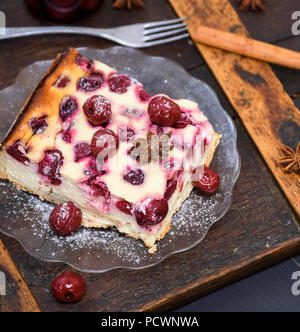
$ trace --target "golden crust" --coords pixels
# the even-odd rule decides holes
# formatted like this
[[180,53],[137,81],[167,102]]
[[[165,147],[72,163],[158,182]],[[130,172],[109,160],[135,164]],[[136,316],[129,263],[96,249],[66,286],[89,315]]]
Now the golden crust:
[[[82,77],[87,76],[87,72],[75,63],[75,59],[78,55],[78,50],[71,48],[58,55],[56,59],[42,80],[28,98],[12,126],[1,145],[0,150],[5,146],[11,145],[19,139],[29,150],[28,157],[35,162],[39,162],[43,157],[43,152],[54,147],[56,133],[57,134],[61,129],[59,125],[59,109],[60,103],[64,96],[68,96],[74,89],[74,84]],[[29,125],[29,121],[33,118],[47,116],[48,128],[41,134],[35,136]],[[58,88],[53,85],[62,74],[67,75],[72,81],[64,88]]]

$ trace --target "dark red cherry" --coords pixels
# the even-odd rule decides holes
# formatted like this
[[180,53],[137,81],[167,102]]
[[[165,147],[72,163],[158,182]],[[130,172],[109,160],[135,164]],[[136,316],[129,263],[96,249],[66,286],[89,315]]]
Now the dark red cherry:
[[94,126],[98,126],[103,124],[109,121],[112,115],[111,106],[110,101],[106,98],[102,96],[98,95],[95,95],[87,100],[83,106],[83,110],[89,122],[93,124]]
[[79,11],[82,1],[74,0],[44,0],[44,1],[46,12],[50,18],[56,21],[62,22],[69,21],[74,19],[79,15]]
[[75,145],[74,149],[75,157],[75,161],[77,162],[85,158],[86,158],[91,155],[91,151],[90,146],[88,143],[86,143],[82,142],[84,143],[79,143]]
[[142,89],[141,91],[140,89],[140,99],[143,101],[147,101],[151,98],[150,94],[146,92],[146,91]]
[[189,123],[189,119],[187,114],[182,112],[179,119],[173,126],[174,128],[178,129],[182,129],[186,127]]
[[72,135],[70,131],[71,130],[66,130],[68,131],[64,131],[62,134],[62,138],[65,142],[70,143],[71,143],[72,139]]
[[64,121],[68,118],[71,117],[74,112],[77,111],[78,107],[76,99],[72,97],[64,97],[60,105],[60,110],[59,114],[62,120]]
[[[201,190],[202,192],[210,194],[213,193],[218,190],[220,183],[220,178],[218,174],[212,169],[210,167],[204,166],[204,169],[202,173],[200,169],[199,168],[194,171],[194,174],[198,174],[196,175],[202,178],[193,181],[194,186],[195,186]],[[203,177],[202,175],[203,172]]]
[[57,277],[52,283],[52,291],[55,298],[59,301],[66,303],[70,303],[78,301],[82,298],[86,291],[86,285],[84,280],[80,276],[76,274],[71,272],[67,272]]
[[81,9],[86,12],[89,12],[93,10],[98,6],[99,2],[99,0],[87,0],[83,1],[83,2],[81,6]]
[[81,209],[74,204],[74,203],[69,201],[59,205],[52,210],[49,220],[52,228],[56,234],[63,236],[69,235],[74,232],[80,227],[82,220],[82,214]]
[[148,107],[148,113],[151,120],[154,124],[161,126],[168,126],[168,127],[172,126],[179,120],[181,113],[180,107],[174,102],[170,99],[163,96],[158,96],[150,100]]
[[26,158],[26,151],[24,147],[22,145],[20,141],[16,141],[14,144],[8,147],[7,146],[6,152],[15,159],[20,162],[26,165],[28,165],[30,161],[29,160],[27,156]]
[[78,54],[75,59],[75,63],[81,67],[85,70],[90,71],[91,65],[92,63],[93,62],[85,58],[80,54]]
[[65,88],[71,81],[69,77],[68,77],[64,74],[62,74],[53,85],[54,86],[58,88]]
[[136,134],[134,130],[132,128],[128,127],[120,127],[119,130],[119,135],[120,141],[124,142],[128,142],[134,138]]
[[111,91],[116,93],[121,94],[126,93],[128,88],[131,84],[131,80],[127,75],[122,74],[115,76],[111,76],[108,81],[109,87]]
[[132,208],[132,204],[125,200],[121,200],[121,201],[116,202],[116,206],[119,210],[128,215],[132,215],[133,213]]
[[110,200],[110,192],[107,186],[101,179],[99,176],[93,176],[85,182],[90,188],[91,189],[90,194],[95,197],[100,197],[100,196],[104,197],[107,202],[111,201]]
[[54,185],[60,185],[61,183],[61,179],[60,170],[63,165],[63,158],[64,160],[62,153],[58,150],[54,150],[52,151],[46,151],[45,153],[45,157],[39,164],[39,173],[45,177],[46,177],[49,182]]
[[62,7],[69,7],[73,5],[78,1],[76,0],[50,0],[50,2],[57,6]]
[[101,73],[96,75],[92,75],[89,77],[85,77],[80,79],[77,84],[77,89],[82,91],[89,92],[93,92],[101,88],[102,84],[104,83],[104,79]]
[[94,134],[91,144],[91,149],[92,153],[96,156],[102,153],[102,159],[106,158],[107,156],[111,156],[115,153],[119,146],[119,137],[111,130],[110,129],[102,128]]
[[32,130],[34,134],[41,134],[45,131],[48,126],[48,125],[45,115],[44,117],[38,118],[33,118],[29,121],[29,125]]
[[169,208],[168,207],[168,203],[166,199],[156,200],[158,199],[148,198],[142,202],[135,205],[135,209],[134,211],[137,223],[141,226],[149,226],[158,224],[165,218],[168,213]]
[[129,170],[129,172],[123,175],[123,179],[128,182],[132,184],[133,185],[140,185],[144,182],[144,178],[145,176],[142,170],[141,169],[138,169],[134,170]]
[[177,181],[173,179],[169,179],[167,182],[166,190],[164,196],[165,199],[168,200],[169,200],[175,191],[177,187]]

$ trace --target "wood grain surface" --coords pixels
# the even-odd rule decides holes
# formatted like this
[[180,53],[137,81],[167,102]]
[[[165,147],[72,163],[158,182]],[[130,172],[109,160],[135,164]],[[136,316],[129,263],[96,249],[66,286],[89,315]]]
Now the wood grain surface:
[[[280,146],[290,138],[293,131],[297,133],[294,138],[293,149],[299,141],[300,125],[300,113],[291,99],[284,90],[283,86],[267,63],[255,60],[250,58],[197,43],[198,48],[227,96],[262,155],[270,169],[298,215],[300,216],[300,182],[298,174],[287,174],[279,168],[277,162],[282,155]],[[192,37],[196,38],[198,27],[202,25],[242,35],[248,36],[248,33],[235,11],[227,0],[201,1],[190,0],[186,1],[170,0],[170,2],[180,17],[190,16],[189,29]]]
[[[71,269],[63,264],[41,262],[28,255],[17,241],[1,234],[1,237],[34,297],[43,311],[133,311],[168,310],[179,306],[213,290],[242,278],[299,252],[300,238],[298,227],[298,219],[245,129],[231,104],[202,58],[194,44],[187,39],[176,43],[145,49],[144,52],[150,55],[164,56],[179,63],[194,76],[208,83],[216,92],[223,106],[235,121],[238,132],[238,147],[242,161],[242,170],[234,191],[233,204],[224,218],[214,225],[203,242],[189,251],[172,256],[156,266],[140,271],[115,270],[102,274],[79,274],[87,281],[87,295],[78,303],[66,305],[57,302],[51,295],[51,282],[58,274]],[[56,54],[67,46],[105,48],[115,45],[110,42],[92,37],[70,36],[33,37],[1,42],[0,65],[0,89],[13,83],[18,73],[26,66],[35,61],[54,58]],[[247,28],[255,38],[300,50],[300,44],[295,43],[289,29],[290,10],[294,5],[294,0],[287,0],[284,4],[280,2],[263,13],[240,13],[241,17]],[[75,23],[78,25],[103,27],[175,18],[176,15],[167,1],[155,0],[145,0],[145,9],[130,11],[111,10],[111,1],[104,1],[97,12]],[[46,20],[33,17],[25,7],[23,1],[1,0],[0,10],[6,12],[8,26],[28,26],[50,24]],[[300,91],[298,72],[275,66],[274,69],[289,93],[294,94]],[[14,296],[12,292],[4,299],[16,310],[14,306]],[[264,28],[268,22],[273,26],[269,29]],[[234,0],[231,3],[237,8]]]
[[29,312],[39,312],[40,308],[33,297],[27,285],[24,281],[12,259],[3,243],[0,238],[0,270],[5,276],[5,295],[0,296],[0,312],[12,312],[16,311]]

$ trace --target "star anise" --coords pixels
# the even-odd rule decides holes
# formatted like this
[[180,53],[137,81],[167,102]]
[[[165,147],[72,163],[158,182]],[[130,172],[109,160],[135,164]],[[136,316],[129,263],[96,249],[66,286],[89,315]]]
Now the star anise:
[[240,10],[250,10],[254,11],[259,10],[264,10],[266,9],[263,3],[263,0],[237,0],[238,3],[240,3]]
[[173,149],[173,145],[169,143],[172,132],[171,130],[166,134],[158,135],[154,134],[150,129],[147,134],[147,138],[139,138],[133,141],[133,147],[130,152],[130,156],[141,164],[145,164],[154,161],[161,161],[167,159],[169,155],[169,152]]
[[122,8],[126,7],[130,10],[134,7],[144,7],[144,4],[142,0],[116,0],[113,5],[114,8]]
[[282,148],[281,148],[283,156],[279,159],[278,164],[283,168],[285,172],[290,173],[294,172],[300,174],[300,141],[295,151],[290,147],[282,144]]

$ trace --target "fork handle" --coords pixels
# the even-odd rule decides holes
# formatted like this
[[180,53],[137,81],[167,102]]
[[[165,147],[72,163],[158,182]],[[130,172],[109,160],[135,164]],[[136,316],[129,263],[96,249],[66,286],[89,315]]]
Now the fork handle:
[[10,27],[5,29],[5,35],[0,35],[0,40],[10,39],[13,38],[30,36],[34,35],[57,34],[74,34],[85,35],[98,36],[96,37],[102,36],[105,38],[110,38],[107,34],[109,29],[102,29],[94,28],[63,26],[43,26],[41,27]]
[[203,26],[200,26],[197,30],[195,36],[196,41],[201,43],[228,51],[248,56],[253,58],[272,63],[296,69],[300,70],[300,53],[259,41],[250,38],[224,31],[218,30]]

